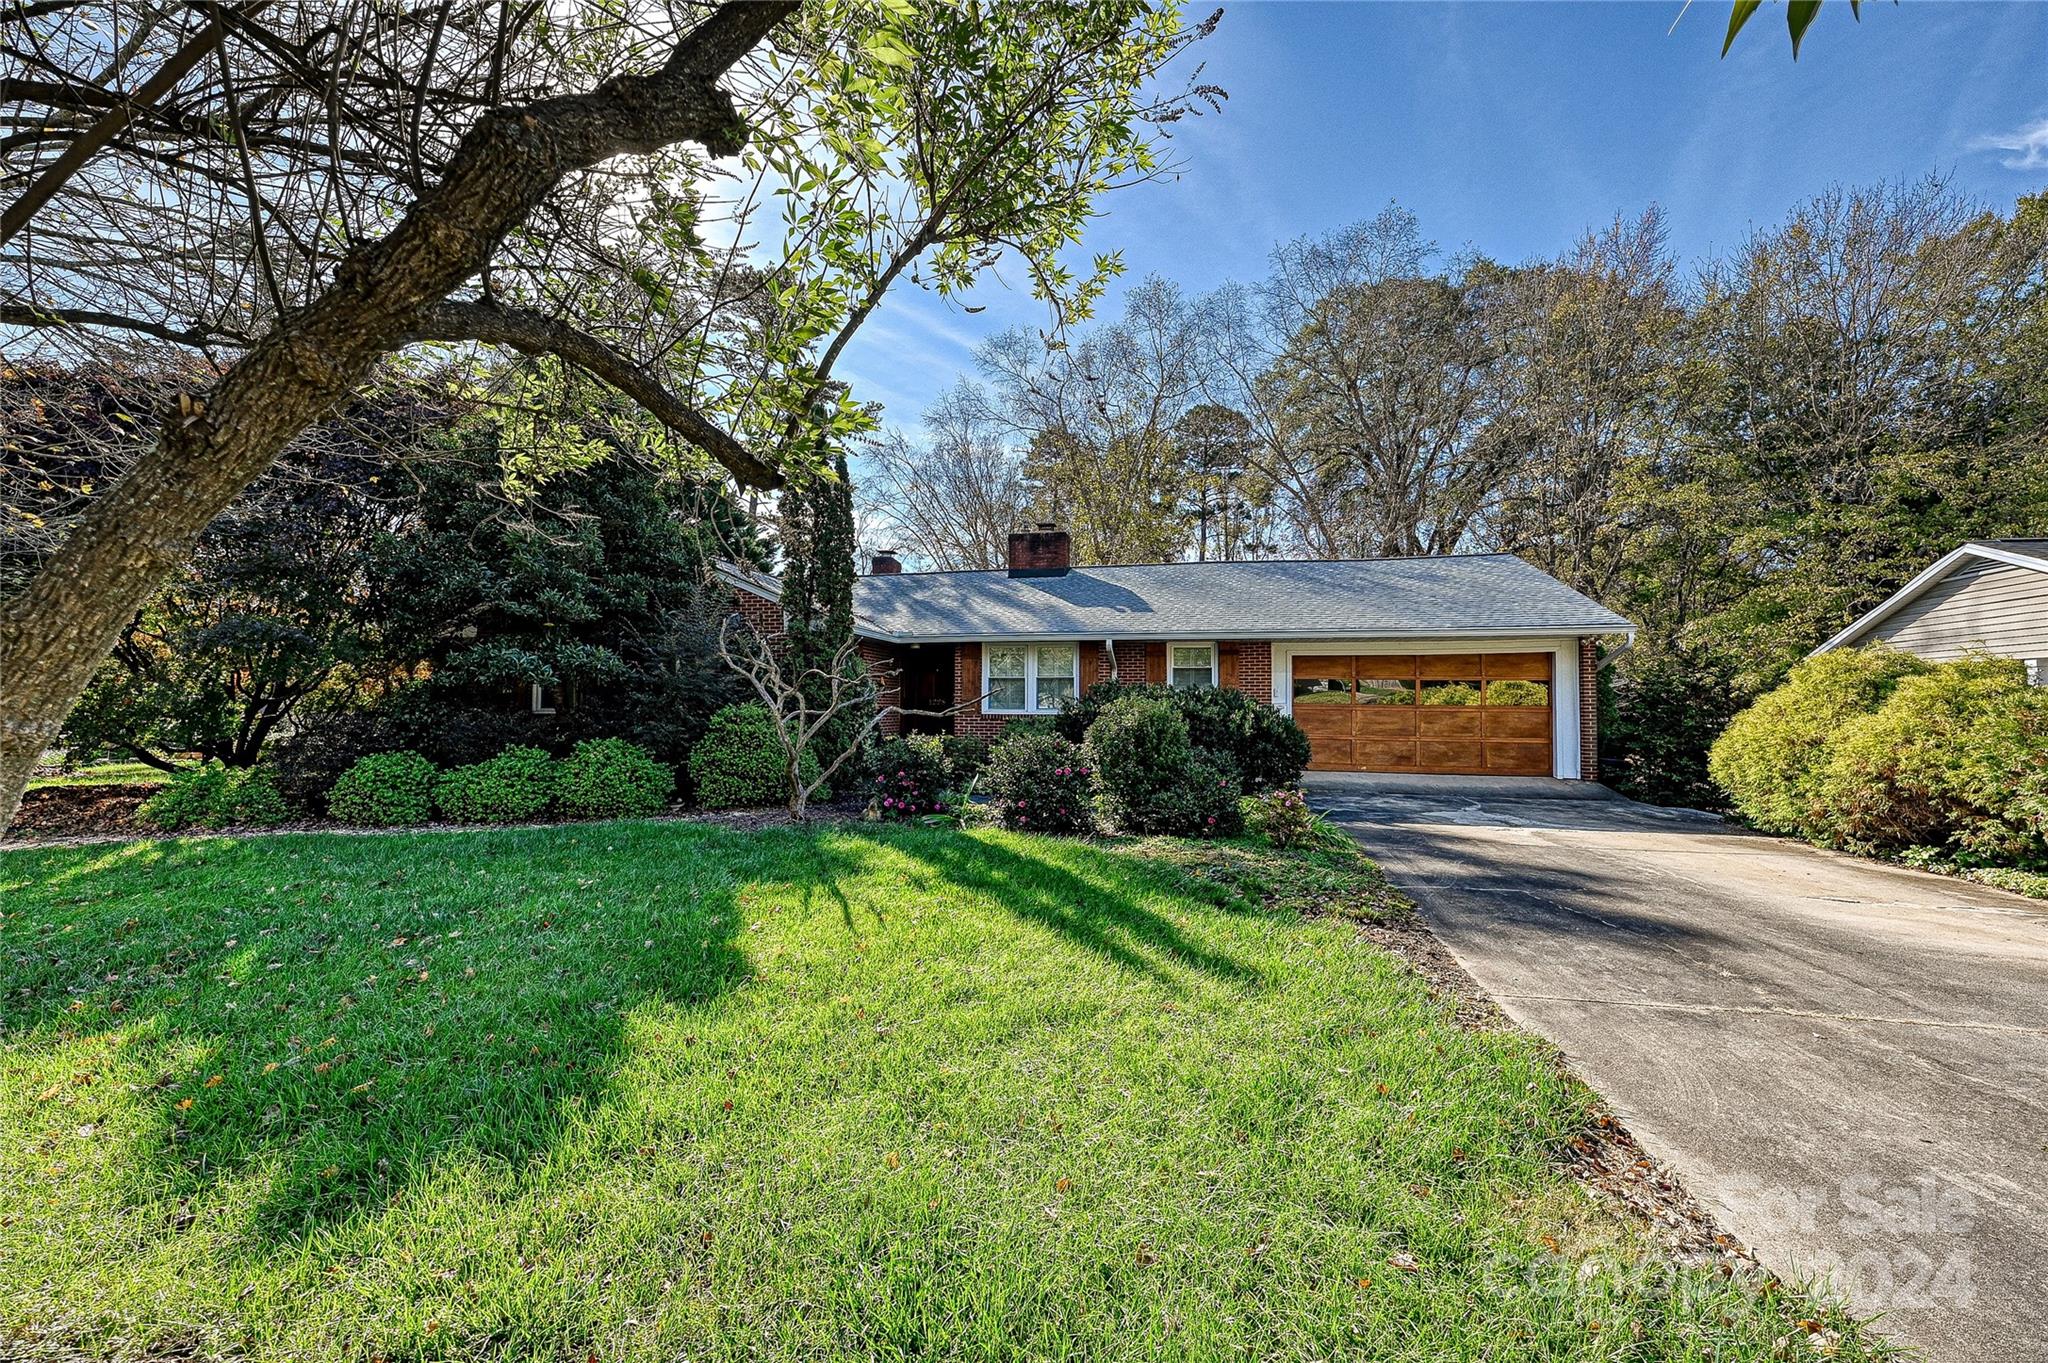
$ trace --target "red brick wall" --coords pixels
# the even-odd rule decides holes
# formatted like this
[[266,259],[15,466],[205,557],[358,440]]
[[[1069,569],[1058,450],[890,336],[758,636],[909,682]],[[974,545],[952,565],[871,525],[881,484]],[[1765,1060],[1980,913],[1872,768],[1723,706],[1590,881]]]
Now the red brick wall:
[[773,640],[784,632],[784,619],[779,601],[736,587],[733,592],[734,608],[743,620],[765,639]]
[[1597,646],[1592,638],[1580,638],[1579,655],[1581,779],[1595,781],[1599,780]]
[[1103,679],[1134,685],[1163,681],[1166,655],[1164,643],[1124,640],[1115,643],[1114,670],[1105,667]]
[[[858,643],[862,660],[879,686],[878,705],[891,706],[900,703],[899,687],[895,684],[899,670],[899,664],[895,649],[888,645],[861,638]],[[877,729],[878,735],[885,738],[900,735],[902,728],[902,715],[892,712],[883,717]]]

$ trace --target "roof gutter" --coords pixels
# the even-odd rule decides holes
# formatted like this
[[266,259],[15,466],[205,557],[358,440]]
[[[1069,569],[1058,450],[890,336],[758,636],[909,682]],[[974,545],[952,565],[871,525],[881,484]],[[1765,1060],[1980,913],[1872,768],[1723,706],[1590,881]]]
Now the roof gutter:
[[856,621],[855,634],[879,641],[908,644],[941,644],[1013,641],[1032,643],[1109,641],[1110,637],[1128,642],[1274,641],[1279,642],[1398,639],[1437,640],[1507,638],[1566,638],[1618,635],[1633,639],[1638,627],[1596,623],[1568,625],[1474,628],[1435,628],[1424,630],[1351,629],[1130,631],[1108,636],[1097,630],[1051,631],[993,631],[937,633],[896,633]]

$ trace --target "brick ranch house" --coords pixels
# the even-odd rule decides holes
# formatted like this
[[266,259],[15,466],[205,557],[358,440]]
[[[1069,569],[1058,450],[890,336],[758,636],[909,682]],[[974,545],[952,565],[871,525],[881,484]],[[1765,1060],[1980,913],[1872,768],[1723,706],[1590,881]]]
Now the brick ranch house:
[[[1311,738],[1311,769],[1596,778],[1595,639],[1633,633],[1633,625],[1516,556],[1493,554],[1353,561],[1214,562],[1073,568],[1068,533],[1044,526],[1010,536],[1008,570],[903,573],[894,555],[877,555],[872,572],[856,580],[853,605],[863,657],[889,680],[882,701],[915,711],[964,707],[951,716],[890,715],[883,732],[944,732],[992,738],[1017,719],[1054,713],[1062,701],[1106,680],[1236,688],[1290,713]],[[743,618],[768,637],[782,630],[777,579],[727,563],[717,569]]]

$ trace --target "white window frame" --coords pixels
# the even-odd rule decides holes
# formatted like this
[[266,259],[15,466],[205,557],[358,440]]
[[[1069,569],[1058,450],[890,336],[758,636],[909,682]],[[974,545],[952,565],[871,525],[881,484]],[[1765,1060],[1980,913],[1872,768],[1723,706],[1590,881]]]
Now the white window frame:
[[1213,689],[1220,687],[1220,648],[1215,641],[1174,640],[1166,642],[1166,683],[1169,688],[1174,687],[1173,675],[1176,670],[1173,661],[1173,649],[1205,647],[1209,653],[1209,686]]
[[[1058,713],[1058,707],[1041,708],[1037,706],[1039,649],[1045,645],[1072,649],[1074,658],[1074,694],[1076,698],[1082,693],[1080,640],[1032,640],[1015,642],[991,641],[982,643],[982,690],[981,713],[993,715],[1050,715]],[[1017,648],[1023,650],[1025,658],[1024,691],[1024,708],[995,707],[988,698],[992,679],[988,655],[991,648]]]

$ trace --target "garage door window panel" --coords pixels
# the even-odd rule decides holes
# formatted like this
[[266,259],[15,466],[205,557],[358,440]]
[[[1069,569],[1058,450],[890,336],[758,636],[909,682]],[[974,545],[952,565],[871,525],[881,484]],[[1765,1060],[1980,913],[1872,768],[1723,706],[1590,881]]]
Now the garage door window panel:
[[1415,703],[1416,683],[1408,678],[1360,675],[1357,683],[1356,699],[1359,706],[1411,706]]
[[1546,708],[1550,702],[1550,687],[1544,682],[1529,680],[1490,681],[1486,688],[1486,704],[1490,707]]
[[[1313,656],[1294,659],[1292,685],[1296,718],[1310,738],[1313,769],[1548,775],[1552,756],[1552,656],[1546,653],[1476,654]],[[1343,689],[1347,662],[1350,682],[1348,698]]]
[[1476,675],[1469,679],[1425,679],[1420,684],[1420,704],[1426,707],[1477,707],[1482,703],[1483,683]]

